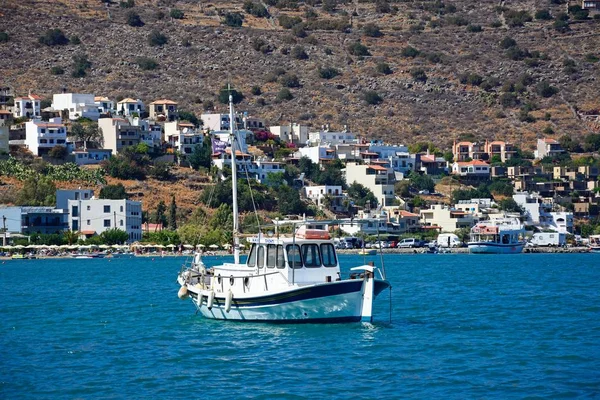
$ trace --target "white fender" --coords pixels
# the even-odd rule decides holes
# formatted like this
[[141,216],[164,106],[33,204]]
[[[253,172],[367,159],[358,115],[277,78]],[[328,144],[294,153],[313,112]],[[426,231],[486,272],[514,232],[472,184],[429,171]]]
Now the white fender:
[[212,309],[214,298],[214,291],[211,290],[208,295],[207,298],[207,307],[209,310]]
[[228,312],[230,311],[231,307],[232,300],[233,298],[233,294],[231,290],[229,290],[226,295],[225,304],[225,311]]
[[178,297],[183,300],[188,298],[189,297],[188,290],[186,286],[181,286],[178,292]]

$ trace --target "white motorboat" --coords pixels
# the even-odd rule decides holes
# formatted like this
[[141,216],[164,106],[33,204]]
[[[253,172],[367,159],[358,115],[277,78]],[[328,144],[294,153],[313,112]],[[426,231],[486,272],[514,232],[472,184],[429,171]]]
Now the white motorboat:
[[508,254],[521,253],[525,245],[524,234],[525,236],[525,229],[521,222],[516,218],[499,218],[477,223],[471,230],[468,245],[470,253],[499,254]]
[[[200,314],[206,318],[223,320],[298,323],[303,322],[351,322],[372,320],[373,300],[382,290],[391,287],[385,278],[385,271],[377,269],[371,264],[355,266],[347,278],[342,277],[338,258],[334,244],[326,230],[309,229],[306,221],[293,221],[293,234],[289,237],[280,236],[266,237],[261,234],[248,240],[251,246],[246,262],[240,263],[240,252],[237,195],[237,169],[232,156],[233,223],[233,250],[234,262],[211,267],[204,265],[200,253],[195,254],[193,263],[179,273],[177,280],[181,286],[178,294],[181,299],[190,298]],[[234,124],[230,126],[230,143],[234,154],[236,138],[233,128]],[[230,97],[230,120],[234,121],[233,105]],[[279,226],[282,222],[275,225],[276,233]]]
[[589,242],[588,247],[590,251],[596,253],[600,253],[600,235],[590,235],[589,238]]

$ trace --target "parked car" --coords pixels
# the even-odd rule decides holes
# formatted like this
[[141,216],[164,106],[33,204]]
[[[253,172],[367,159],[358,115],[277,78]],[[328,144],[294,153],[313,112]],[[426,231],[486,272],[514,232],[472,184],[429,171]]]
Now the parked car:
[[418,248],[426,246],[426,242],[422,240],[414,238],[405,238],[400,241],[397,246],[399,248]]

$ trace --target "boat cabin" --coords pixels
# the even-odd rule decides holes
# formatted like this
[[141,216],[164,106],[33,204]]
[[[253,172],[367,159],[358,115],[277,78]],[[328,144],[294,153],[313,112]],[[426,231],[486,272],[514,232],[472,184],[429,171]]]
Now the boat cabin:
[[252,244],[246,265],[251,268],[256,268],[262,273],[277,270],[285,276],[288,281],[300,284],[307,283],[335,281],[339,278],[339,263],[334,245],[329,239],[328,232],[323,230],[306,230],[304,233],[293,238],[268,238],[260,237],[248,239]]

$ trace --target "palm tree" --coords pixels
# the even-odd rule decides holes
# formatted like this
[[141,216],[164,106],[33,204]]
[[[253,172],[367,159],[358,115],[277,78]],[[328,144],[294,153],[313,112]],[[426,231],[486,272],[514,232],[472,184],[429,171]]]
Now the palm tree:
[[63,237],[66,242],[70,245],[71,245],[79,239],[80,234],[78,231],[74,231],[68,230],[64,232]]

